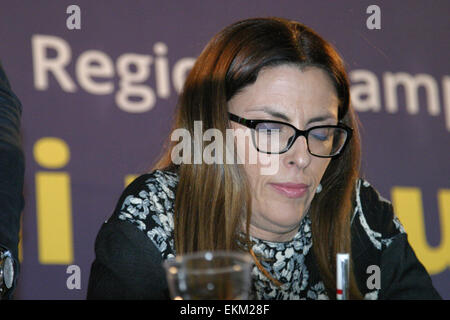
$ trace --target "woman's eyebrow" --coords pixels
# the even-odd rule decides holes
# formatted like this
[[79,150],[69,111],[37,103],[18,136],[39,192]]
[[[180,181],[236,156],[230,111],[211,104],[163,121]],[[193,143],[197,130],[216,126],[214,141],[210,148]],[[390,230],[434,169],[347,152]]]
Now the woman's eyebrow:
[[[255,111],[260,111],[264,112],[273,117],[278,118],[290,123],[291,119],[285,114],[268,106],[263,106],[248,111],[252,112]],[[331,114],[332,113],[327,113],[327,114],[314,117],[308,120],[307,124],[329,120],[334,120],[336,121],[335,115]]]
[[312,118],[308,120],[307,124],[313,123],[316,122],[321,122],[327,120],[336,120],[335,116],[331,114],[327,114],[325,115],[317,116]]
[[290,118],[286,115],[283,113],[272,108],[267,106],[262,106],[264,107],[259,107],[248,111],[251,112],[261,111],[273,117],[281,119],[287,122],[290,122]]

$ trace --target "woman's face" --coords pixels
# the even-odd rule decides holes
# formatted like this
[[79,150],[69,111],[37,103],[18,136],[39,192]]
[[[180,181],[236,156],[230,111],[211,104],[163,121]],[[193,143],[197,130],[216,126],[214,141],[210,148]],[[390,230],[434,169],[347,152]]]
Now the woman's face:
[[[266,154],[258,152],[251,141],[237,137],[238,154],[244,154],[248,157],[244,164],[245,171],[250,184],[252,195],[252,215],[250,229],[250,234],[258,238],[273,241],[289,241],[296,233],[301,220],[308,210],[316,190],[331,159],[315,157],[308,152],[305,137],[299,137],[288,151],[282,154]],[[287,122],[299,129],[304,130],[317,125],[337,125],[338,99],[335,90],[327,74],[321,69],[314,67],[307,67],[301,71],[297,66],[287,65],[282,65],[261,70],[255,83],[246,87],[232,98],[229,102],[229,111],[241,117],[248,119],[263,119]],[[271,174],[262,174],[264,168],[276,163],[276,170],[272,170]],[[233,129],[248,129],[232,120],[231,124]],[[256,163],[247,160],[256,154]]]

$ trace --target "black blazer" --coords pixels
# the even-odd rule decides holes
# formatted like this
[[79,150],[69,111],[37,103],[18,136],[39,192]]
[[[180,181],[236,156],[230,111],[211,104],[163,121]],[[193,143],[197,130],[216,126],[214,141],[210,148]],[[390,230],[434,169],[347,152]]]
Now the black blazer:
[[[164,259],[173,254],[173,230],[159,220],[169,211],[173,212],[173,204],[175,189],[172,178],[175,174],[162,171],[157,171],[139,177],[125,189],[111,217],[102,225],[95,244],[96,257],[91,268],[87,299],[169,299],[168,288],[162,264]],[[355,276],[360,290],[365,298],[378,299],[442,299],[433,286],[430,276],[413,252],[403,228],[395,216],[390,202],[382,198],[370,184],[360,178],[355,188],[357,201],[352,218],[351,230],[352,236],[352,252]],[[381,281],[379,291],[367,286],[368,274],[368,267],[374,265],[380,268]],[[311,249],[304,261],[309,271],[311,283],[318,283],[312,281],[320,281],[320,276],[315,266],[314,255]]]

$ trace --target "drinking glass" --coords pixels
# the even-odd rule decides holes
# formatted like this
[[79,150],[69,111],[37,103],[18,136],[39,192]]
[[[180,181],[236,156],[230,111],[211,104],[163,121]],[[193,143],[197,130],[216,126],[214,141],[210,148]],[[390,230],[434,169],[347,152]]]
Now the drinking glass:
[[172,299],[179,300],[243,300],[248,299],[251,281],[252,257],[247,253],[224,251],[204,251],[194,253],[177,256],[175,258],[166,260],[163,264],[165,269],[170,293]]

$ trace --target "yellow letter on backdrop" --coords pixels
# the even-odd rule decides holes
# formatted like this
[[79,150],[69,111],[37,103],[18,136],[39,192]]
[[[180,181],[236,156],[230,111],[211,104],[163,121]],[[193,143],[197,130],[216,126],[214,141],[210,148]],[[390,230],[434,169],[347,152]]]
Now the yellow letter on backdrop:
[[[69,264],[73,262],[72,218],[71,193],[70,177],[68,173],[57,171],[38,171],[35,176],[36,194],[36,206],[37,218],[39,262],[42,264]],[[57,138],[47,137],[37,141],[34,146],[34,157],[37,163],[44,168],[49,169],[60,169],[68,163],[70,158],[70,153],[69,148],[63,140]]]
[[426,237],[424,216],[423,209],[421,192],[419,188],[403,187],[392,187],[392,200],[395,212],[407,232],[410,243],[419,259],[430,274],[436,274],[445,270],[450,264],[450,190],[442,189],[438,191],[438,202],[441,240],[439,245],[436,247],[429,246]]

